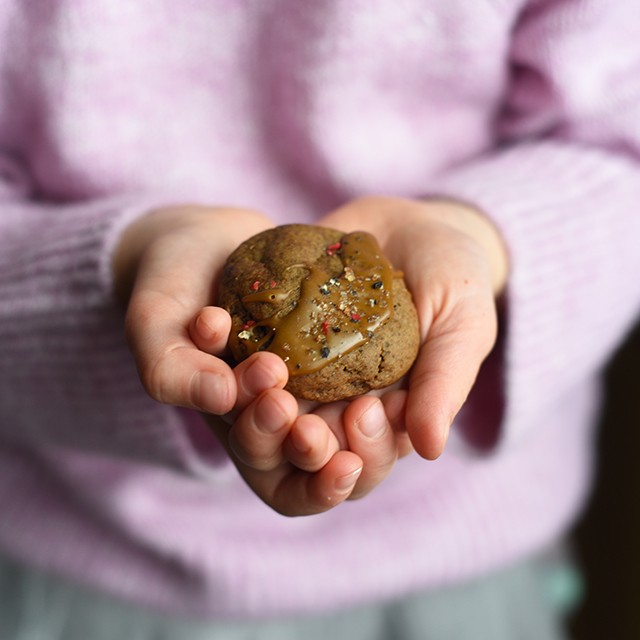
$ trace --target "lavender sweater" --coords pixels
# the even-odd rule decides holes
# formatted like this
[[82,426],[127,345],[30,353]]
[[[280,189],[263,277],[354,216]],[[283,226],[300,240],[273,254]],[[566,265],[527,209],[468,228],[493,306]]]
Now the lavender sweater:
[[[640,297],[640,2],[601,0],[329,0],[143,0],[115,3],[108,0],[0,0],[0,551],[140,603],[178,613],[229,617],[318,612],[465,580],[519,558],[552,541],[570,525],[588,490],[599,371],[638,313]],[[124,226],[152,206],[183,201],[261,208],[277,221],[310,221],[347,199],[366,193],[449,196],[474,203],[494,219],[510,248],[512,267],[500,340],[454,428],[454,441],[436,463],[410,457],[399,462],[390,478],[366,498],[313,518],[287,519],[269,510],[248,490],[195,413],[156,404],[143,392],[123,339],[122,314],[112,296],[108,259]]]

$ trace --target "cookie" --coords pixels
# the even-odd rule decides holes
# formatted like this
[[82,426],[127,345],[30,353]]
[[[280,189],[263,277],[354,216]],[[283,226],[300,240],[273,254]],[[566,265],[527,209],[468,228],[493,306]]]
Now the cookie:
[[417,355],[420,340],[417,312],[401,273],[394,269],[371,234],[360,231],[349,233],[312,225],[290,224],[269,229],[245,241],[230,256],[224,268],[219,289],[218,304],[229,312],[232,318],[229,348],[237,363],[259,350],[270,350],[285,360],[289,373],[288,390],[297,397],[320,402],[330,402],[363,394],[373,389],[383,388],[398,380],[409,370]]

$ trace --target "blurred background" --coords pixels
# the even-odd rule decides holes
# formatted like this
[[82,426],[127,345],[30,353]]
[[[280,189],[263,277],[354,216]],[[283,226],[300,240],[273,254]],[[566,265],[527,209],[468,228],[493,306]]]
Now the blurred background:
[[583,603],[571,620],[574,640],[640,640],[640,322],[609,365],[606,376],[607,396],[601,420],[598,440],[600,457],[595,489],[587,510],[575,531],[575,548],[585,579],[585,595]]

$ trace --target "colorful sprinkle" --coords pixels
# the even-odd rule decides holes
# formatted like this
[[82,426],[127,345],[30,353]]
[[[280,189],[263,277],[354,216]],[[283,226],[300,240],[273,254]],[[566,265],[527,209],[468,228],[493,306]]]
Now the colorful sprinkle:
[[251,288],[253,291],[257,291],[258,290],[260,286],[260,282],[259,281],[255,281],[251,286]]
[[326,247],[326,254],[329,256],[333,256],[336,252],[340,250],[341,246],[341,242],[336,242]]
[[360,321],[362,316],[359,313],[353,312],[350,315],[351,321],[354,322],[358,322]]
[[328,358],[330,353],[330,349],[327,347],[322,347],[321,352],[321,356],[324,358]]

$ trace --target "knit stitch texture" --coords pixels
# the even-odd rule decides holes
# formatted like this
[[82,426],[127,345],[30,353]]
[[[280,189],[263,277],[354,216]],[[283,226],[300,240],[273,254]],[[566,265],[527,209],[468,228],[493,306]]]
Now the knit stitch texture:
[[[107,0],[0,0],[0,550],[140,604],[178,613],[231,618],[325,611],[465,580],[515,560],[548,544],[568,528],[584,500],[591,475],[592,429],[601,369],[638,314],[640,297],[640,2],[601,0],[327,0],[140,0],[115,3]],[[257,208],[280,222],[309,222],[346,200],[364,194],[443,196],[473,203],[494,220],[509,247],[511,268],[500,339],[454,427],[452,444],[436,463],[413,456],[400,461],[391,476],[369,496],[319,516],[289,520],[271,511],[250,492],[195,413],[158,404],[145,395],[123,338],[122,311],[113,298],[109,263],[122,228],[154,206],[186,201]]]

